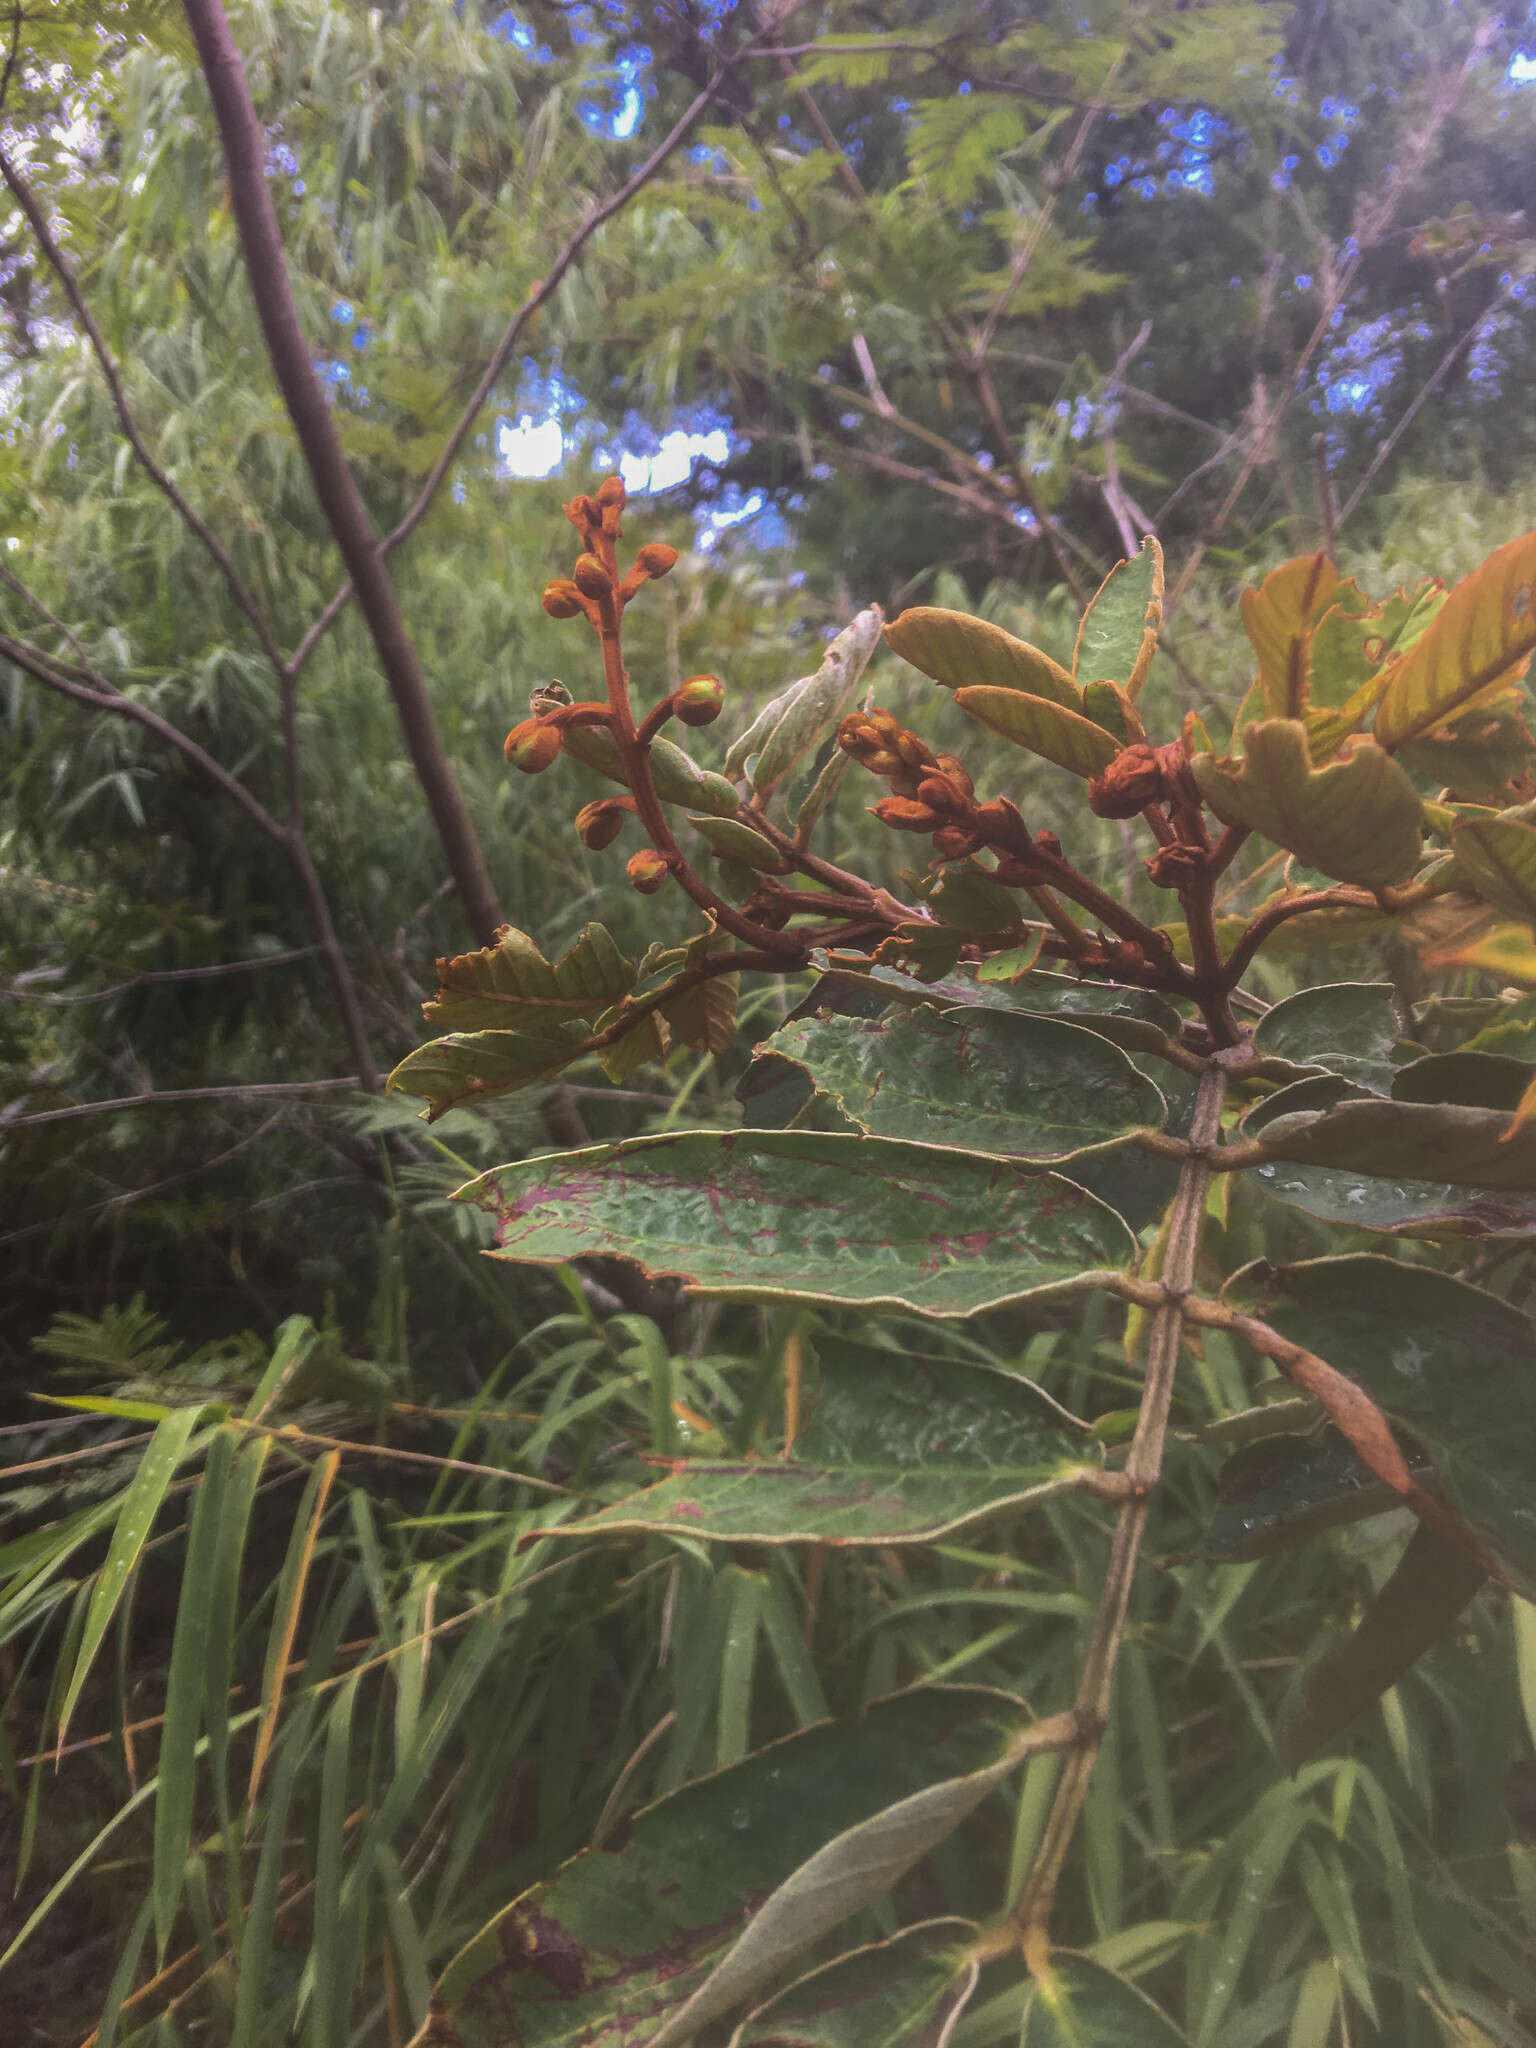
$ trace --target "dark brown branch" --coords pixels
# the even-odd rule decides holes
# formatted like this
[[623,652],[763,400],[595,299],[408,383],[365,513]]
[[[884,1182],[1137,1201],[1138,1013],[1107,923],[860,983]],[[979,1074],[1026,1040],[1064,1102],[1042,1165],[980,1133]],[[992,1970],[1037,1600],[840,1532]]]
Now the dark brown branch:
[[256,310],[273,369],[328,525],[343,557],[394,701],[413,766],[422,785],[455,883],[480,942],[489,944],[503,916],[443,740],[420,660],[406,625],[370,519],[351,474],[299,320],[266,174],[266,142],[251,101],[244,67],[219,0],[183,0],[223,143],[231,205]]

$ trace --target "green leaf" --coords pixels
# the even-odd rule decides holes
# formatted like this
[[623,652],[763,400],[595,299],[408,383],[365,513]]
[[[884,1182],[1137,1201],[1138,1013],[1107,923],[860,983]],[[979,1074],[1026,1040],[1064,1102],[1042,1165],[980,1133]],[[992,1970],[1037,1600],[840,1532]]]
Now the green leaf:
[[1108,732],[1080,713],[1040,696],[1028,696],[1015,689],[981,686],[956,689],[955,702],[970,715],[1014,743],[1087,780],[1101,773],[1121,750],[1119,744]]
[[1047,1969],[1037,1981],[1019,2041],[1019,2048],[1189,2048],[1188,2038],[1134,1984],[1085,1955],[1053,1950]]
[[[740,807],[740,794],[727,777],[705,770],[680,747],[662,735],[651,740],[648,758],[653,782],[661,799],[716,816],[732,816]],[[614,736],[606,727],[570,726],[561,735],[562,750],[578,762],[627,787],[628,778]]]
[[1021,921],[1021,904],[1016,896],[979,866],[966,863],[943,867],[933,878],[913,877],[913,889],[946,925],[967,933],[984,934],[1012,931]]
[[1204,797],[1223,823],[1250,827],[1326,875],[1372,888],[1402,880],[1417,865],[1422,843],[1422,802],[1407,772],[1378,747],[1366,744],[1320,767],[1314,767],[1305,728],[1297,718],[1259,722],[1246,728],[1243,759],[1197,755],[1189,765]]
[[437,962],[440,986],[436,997],[422,1010],[427,1023],[440,1031],[473,1033],[492,1030],[541,1032],[548,1025],[575,1018],[589,1018],[629,993],[635,982],[634,964],[624,957],[604,927],[593,922],[559,961],[551,965],[528,936],[510,926],[503,927],[494,946]]
[[822,1377],[815,1410],[787,1453],[752,1459],[675,1459],[668,1478],[593,1514],[540,1532],[556,1539],[622,1531],[658,1531],[717,1541],[878,1545],[933,1541],[997,1515],[1033,1506],[1076,1486],[1100,1465],[1099,1446],[1081,1430],[1073,1434],[1027,1381],[981,1367],[921,1361],[817,1341]]
[[1305,1068],[1321,1068],[1378,1091],[1389,1086],[1395,1072],[1390,1055],[1401,1033],[1394,989],[1388,983],[1336,983],[1306,989],[1274,1005],[1259,1022],[1253,1035],[1255,1052]]
[[1504,813],[1478,820],[1459,819],[1451,835],[1458,881],[1497,908],[1528,920],[1536,920],[1536,825]]
[[1136,1130],[1163,1127],[1167,1108],[1158,1090],[1118,1048],[1094,1033],[1058,1019],[1005,1010],[895,1011],[884,1019],[814,1018],[787,1025],[768,1040],[766,1049],[796,1062],[843,1112],[872,1134],[941,1150],[1056,1163],[1121,1144]]
[[1253,1169],[1264,1194],[1323,1220],[1360,1230],[1434,1240],[1523,1237],[1536,1228],[1536,1196],[1505,1191],[1458,1187],[1442,1180],[1431,1181],[1405,1175],[1382,1179],[1351,1169],[1268,1163]]
[[1353,1098],[1326,1110],[1295,1112],[1269,1120],[1256,1135],[1272,1160],[1351,1171],[1381,1179],[1427,1179],[1488,1191],[1536,1191],[1536,1128],[1512,1128],[1508,1114],[1451,1104]]
[[886,644],[898,655],[941,684],[956,690],[978,685],[1023,694],[1079,713],[1083,697],[1071,675],[1042,650],[1019,640],[994,624],[959,612],[932,607],[910,607],[885,629]]
[[1199,1548],[1201,1555],[1218,1562],[1241,1562],[1297,1547],[1325,1529],[1350,1523],[1399,1505],[1399,1497],[1369,1470],[1344,1438],[1329,1427],[1319,1436],[1274,1435],[1241,1447],[1228,1458],[1220,1476],[1217,1502]]
[[1425,1103],[1448,1103],[1512,1113],[1517,1108],[1536,1074],[1533,1061],[1494,1053],[1464,1049],[1458,1052],[1427,1055],[1400,1068],[1393,1077],[1390,1092],[1394,1100]]
[[1280,1730],[1285,1761],[1292,1770],[1327,1751],[1339,1733],[1372,1705],[1451,1629],[1487,1577],[1483,1569],[1425,1525],[1420,1523],[1391,1576],[1374,1598],[1356,1630],[1310,1665],[1303,1680],[1303,1706]]
[[1417,643],[1392,664],[1390,680],[1377,710],[1374,731],[1379,746],[1393,749],[1427,734],[1482,691],[1501,684],[1517,682],[1536,644],[1536,532],[1500,546],[1484,563],[1454,587]]
[[1527,772],[1536,750],[1536,740],[1518,711],[1507,705],[1474,707],[1423,738],[1403,745],[1396,756],[1410,772],[1455,790],[1463,799],[1499,806],[1509,801],[1508,791],[1515,778]]
[[1263,707],[1269,718],[1295,719],[1306,709],[1309,697],[1310,643],[1312,631],[1333,601],[1339,585],[1337,570],[1324,552],[1286,562],[1269,574],[1258,588],[1243,591],[1239,600],[1243,624],[1259,662]]
[[1028,1739],[1020,1706],[1006,1695],[979,1689],[932,1687],[878,1701],[855,1719],[821,1724],[668,1796],[634,1817],[622,1849],[587,1852],[506,1908],[449,1964],[434,1999],[434,2019],[472,2048],[626,2048],[642,2039],[651,2048],[682,2041],[759,1989],[842,1920],[882,1896],[908,1867],[951,1831],[1012,1770]]
[[497,1030],[447,1034],[409,1054],[388,1077],[385,1090],[426,1098],[425,1121],[432,1122],[456,1106],[514,1092],[538,1080],[558,1074],[581,1054],[590,1034],[581,1022],[573,1022],[524,1031]]
[[1081,688],[1103,680],[1120,685],[1133,700],[1147,678],[1162,621],[1164,576],[1162,550],[1156,539],[1148,535],[1134,559],[1120,562],[1102,583],[1082,617],[1074,650],[1072,675]]
[[1498,1296],[1425,1267],[1364,1254],[1272,1267],[1263,1262],[1243,1269],[1229,1282],[1223,1298],[1254,1313],[1361,1385],[1391,1421],[1411,1431],[1431,1455],[1444,1496],[1479,1537],[1507,1583],[1528,1598],[1536,1587],[1536,1531],[1530,1509],[1531,1474],[1536,1461],[1536,1323]]
[[678,996],[662,1006],[660,1011],[675,1037],[684,1044],[715,1054],[723,1052],[735,1036],[740,978],[737,974],[722,974],[686,989]]
[[918,1924],[887,1940],[852,1951],[804,1977],[748,2017],[731,2037],[729,2048],[915,2048],[916,2043],[937,2041],[969,2003],[980,1969],[969,1950],[977,1931],[971,1922],[947,1919]]
[[739,862],[756,872],[782,874],[787,871],[787,862],[770,841],[751,827],[735,819],[713,818],[706,814],[690,814],[688,820],[716,853]]
[[800,760],[827,739],[851,704],[869,659],[879,644],[884,615],[872,605],[860,613],[829,645],[818,668],[772,699],[730,749],[723,767],[728,778],[750,777],[755,795],[766,803]]
[[175,1475],[187,1455],[203,1411],[201,1404],[174,1410],[160,1421],[118,1506],[106,1557],[97,1572],[86,1614],[80,1642],[59,1715],[57,1740],[62,1747],[75,1707],[108,1628],[126,1594],[135,1569]]
[[675,1133],[534,1159],[494,1170],[458,1192],[495,1218],[500,1257],[553,1266],[587,1254],[625,1257],[654,1274],[677,1274],[696,1293],[723,1299],[817,1301],[959,1316],[1033,1296],[1085,1291],[1093,1270],[1124,1264],[1134,1242],[1115,1213],[1059,1176],[931,1152],[881,1139],[796,1132]]

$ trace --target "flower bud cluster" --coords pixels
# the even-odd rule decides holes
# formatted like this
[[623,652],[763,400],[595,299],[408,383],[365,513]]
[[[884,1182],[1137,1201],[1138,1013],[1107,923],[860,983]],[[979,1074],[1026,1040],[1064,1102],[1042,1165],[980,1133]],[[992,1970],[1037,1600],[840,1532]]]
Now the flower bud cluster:
[[893,829],[931,834],[935,853],[942,859],[965,858],[983,842],[972,823],[979,814],[972,779],[960,759],[950,754],[935,754],[919,736],[902,727],[889,711],[877,709],[849,714],[840,724],[837,740],[845,753],[888,781],[892,795],[873,806],[874,815]]

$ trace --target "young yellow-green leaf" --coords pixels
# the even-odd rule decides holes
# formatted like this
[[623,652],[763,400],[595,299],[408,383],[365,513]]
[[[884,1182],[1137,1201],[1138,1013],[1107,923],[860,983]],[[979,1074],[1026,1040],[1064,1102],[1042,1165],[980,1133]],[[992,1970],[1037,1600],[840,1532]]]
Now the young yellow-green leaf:
[[1036,1981],[1018,2048],[1189,2048],[1188,2039],[1146,1995],[1126,1979],[1086,1955],[1053,1950],[1047,1966]]
[[1461,817],[1451,832],[1459,885],[1474,892],[1496,908],[1536,922],[1536,825],[1506,813],[1476,818]]
[[1103,680],[1119,685],[1134,700],[1149,672],[1162,620],[1164,581],[1163,554],[1157,539],[1147,535],[1134,559],[1119,562],[1098,589],[1082,617],[1074,649],[1073,676],[1081,689]]
[[736,819],[714,818],[706,814],[689,814],[688,820],[708,843],[713,851],[729,859],[733,859],[758,872],[781,874],[787,870],[784,858],[765,836]]
[[722,974],[688,988],[661,1008],[660,1015],[665,1018],[673,1036],[686,1045],[715,1054],[723,1052],[733,1039],[736,1026],[740,976]]
[[588,1851],[505,1908],[448,1966],[433,2002],[433,2023],[469,2048],[628,2048],[681,2042],[761,1989],[842,1920],[877,1900],[928,1850],[946,1837],[1028,1751],[1032,1735],[1017,1701],[979,1688],[927,1687],[876,1702],[856,1718],[815,1726],[660,1800],[634,1818],[622,1848]]
[[447,1034],[410,1053],[389,1075],[385,1088],[424,1098],[429,1105],[423,1117],[430,1123],[454,1107],[510,1093],[560,1072],[581,1054],[590,1034],[582,1022],[575,1021],[526,1030],[494,1030]]
[[1390,679],[1377,710],[1374,729],[1378,745],[1391,749],[1426,735],[1481,692],[1502,683],[1517,682],[1536,644],[1536,535],[1534,531],[1499,548],[1477,569],[1455,586],[1419,640],[1391,666]]
[[784,1027],[766,1042],[768,1049],[797,1063],[843,1112],[872,1134],[950,1152],[1055,1163],[1121,1144],[1136,1130],[1162,1127],[1167,1109],[1160,1092],[1115,1045],[1093,1032],[1054,1018],[1009,1010],[972,1008],[964,1010],[895,1012],[883,1019],[807,1018]]
[[1332,602],[1340,581],[1335,567],[1323,552],[1294,559],[1271,572],[1257,589],[1244,590],[1239,599],[1243,623],[1258,659],[1264,711],[1270,719],[1298,719],[1307,708],[1309,699],[1309,645],[1312,632]]
[[1529,1513],[1530,1476],[1536,1456],[1536,1322],[1496,1295],[1423,1266],[1367,1255],[1350,1255],[1276,1267],[1262,1261],[1243,1269],[1228,1283],[1223,1299],[1259,1317],[1363,1387],[1391,1422],[1411,1432],[1432,1459],[1442,1496],[1475,1533],[1505,1583],[1528,1599],[1536,1589],[1536,1532]]
[[1497,975],[1501,980],[1536,989],[1536,934],[1528,923],[1499,925],[1482,936],[1437,952],[1431,964],[1439,968],[1460,967]]
[[662,1481],[591,1514],[539,1532],[558,1539],[616,1532],[656,1531],[726,1542],[880,1545],[933,1542],[997,1516],[1040,1504],[1080,1485],[1101,1463],[1099,1444],[1038,1395],[1030,1383],[986,1368],[909,1359],[818,1340],[820,1383],[811,1415],[787,1451],[771,1457],[677,1459]]
[[676,1133],[533,1159],[495,1169],[458,1192],[494,1218],[500,1258],[553,1266],[590,1254],[627,1258],[654,1275],[675,1274],[699,1295],[736,1300],[801,1300],[961,1316],[1034,1296],[1085,1291],[1095,1272],[1125,1264],[1135,1245],[1119,1216],[1084,1191],[1056,1175],[864,1137],[801,1132]]
[[754,794],[763,801],[771,797],[802,758],[813,751],[832,733],[851,704],[867,664],[878,645],[884,618],[878,606],[869,606],[829,644],[818,668],[772,699],[729,750],[724,766],[727,778],[745,778],[750,768]]
[[1397,758],[1412,773],[1454,789],[1464,799],[1497,807],[1512,801],[1509,792],[1528,771],[1536,752],[1536,742],[1524,717],[1512,705],[1475,706],[1419,740],[1407,742],[1398,750]]
[[980,686],[957,688],[955,702],[971,716],[1018,745],[1087,780],[1101,773],[1121,750],[1119,744],[1109,733],[1079,712],[1039,696],[1026,695],[1018,689]]
[[978,983],[987,988],[998,984],[1011,985],[1018,982],[1035,969],[1042,951],[1045,933],[1041,927],[1026,944],[992,956],[980,964],[976,971]]
[[199,1405],[173,1410],[158,1423],[118,1507],[105,1560],[96,1574],[74,1663],[59,1713],[58,1742],[62,1747],[76,1705],[107,1630],[125,1596],[144,1547],[176,1473],[192,1447],[192,1440],[204,1410]]
[[1071,675],[1047,654],[986,621],[958,612],[932,607],[912,607],[885,628],[885,640],[892,650],[931,678],[954,690],[979,686],[1032,696],[1077,713],[1081,711],[1082,695]]
[[1482,1568],[1425,1525],[1419,1524],[1392,1576],[1376,1595],[1355,1632],[1330,1648],[1308,1668],[1303,1683],[1303,1705],[1281,1730],[1282,1751],[1292,1771],[1326,1751],[1341,1731],[1373,1704],[1451,1629],[1488,1576]]
[[968,2004],[981,1968],[972,1951],[978,1929],[970,1922],[946,1919],[915,1924],[890,1939],[850,1952],[808,1974],[747,2017],[733,2035],[728,2048],[917,2048],[917,2044],[941,2042]]
[[1417,864],[1421,846],[1422,802],[1408,774],[1382,750],[1368,744],[1319,768],[1313,766],[1304,725],[1297,719],[1270,719],[1247,727],[1243,759],[1198,756],[1189,764],[1204,797],[1224,823],[1248,826],[1328,876],[1370,887],[1402,880]]
[[602,925],[590,923],[559,962],[549,963],[530,938],[510,926],[502,928],[493,947],[437,961],[440,986],[436,997],[423,1007],[424,1020],[438,1031],[540,1030],[549,1023],[590,1016],[624,996],[634,985],[635,971]]
[[[603,1048],[597,1055],[604,1073],[610,1082],[619,1084],[640,1067],[665,1057],[670,1041],[666,1023],[658,1012],[651,1011],[639,1023]],[[616,1020],[610,1017],[598,1020],[599,1028]]]
[[1145,729],[1126,690],[1118,684],[1107,681],[1094,681],[1084,687],[1083,713],[1094,723],[1099,725],[1122,745],[1145,742]]

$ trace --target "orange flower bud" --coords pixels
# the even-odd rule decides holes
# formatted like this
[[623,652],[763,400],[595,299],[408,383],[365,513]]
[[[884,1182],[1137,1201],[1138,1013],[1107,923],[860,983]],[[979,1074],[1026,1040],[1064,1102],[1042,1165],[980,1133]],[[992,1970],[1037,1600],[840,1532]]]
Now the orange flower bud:
[[596,555],[584,552],[578,557],[573,569],[573,579],[578,590],[587,597],[598,600],[613,593],[613,581],[606,567]]
[[653,894],[662,887],[670,871],[670,864],[665,856],[653,848],[645,848],[634,854],[627,863],[626,872],[633,887],[641,894]]
[[504,749],[507,761],[523,773],[536,774],[548,768],[560,753],[560,737],[557,729],[537,719],[528,719],[507,734]]
[[597,490],[596,497],[598,504],[605,508],[611,505],[622,511],[627,499],[626,488],[619,474],[613,473],[604,478]]
[[937,759],[937,768],[942,773],[968,797],[975,793],[972,778],[962,762],[952,754],[938,754]]
[[584,613],[585,608],[576,584],[569,578],[557,578],[549,582],[545,587],[541,597],[542,607],[549,616],[555,619],[567,619]]
[[723,706],[724,690],[718,677],[706,673],[688,678],[673,695],[672,702],[675,714],[682,723],[691,727],[705,727],[717,718]]
[[916,793],[919,800],[944,813],[949,813],[962,807],[963,799],[950,780],[943,775],[931,774],[920,779]]
[[897,830],[925,832],[932,832],[943,826],[944,820],[939,813],[926,804],[901,797],[890,797],[882,800],[873,807],[873,814],[885,824]]
[[928,768],[936,765],[935,755],[916,734],[903,730],[890,742],[905,765],[913,769]]
[[932,833],[932,844],[935,855],[942,860],[952,860],[966,857],[978,850],[980,843],[975,834],[955,826],[946,826]]
[[621,804],[614,800],[598,800],[585,805],[575,819],[576,830],[584,845],[593,851],[605,849],[616,839],[622,829],[625,812]]
[[641,547],[635,558],[635,567],[651,578],[660,578],[669,573],[678,560],[678,549],[664,542],[651,542]]
[[1088,790],[1089,807],[1098,816],[1117,819],[1134,817],[1148,804],[1159,800],[1165,793],[1164,773],[1157,750],[1143,742],[1124,747],[1100,775],[1091,779]]

